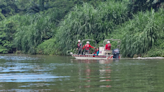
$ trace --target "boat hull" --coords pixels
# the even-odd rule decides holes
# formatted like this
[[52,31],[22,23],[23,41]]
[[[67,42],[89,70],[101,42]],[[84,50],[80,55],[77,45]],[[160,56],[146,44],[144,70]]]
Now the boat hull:
[[76,58],[77,59],[94,59],[98,60],[105,59],[113,59],[113,55],[106,56],[104,55],[94,56],[93,54],[89,55],[81,55],[73,54],[72,56]]

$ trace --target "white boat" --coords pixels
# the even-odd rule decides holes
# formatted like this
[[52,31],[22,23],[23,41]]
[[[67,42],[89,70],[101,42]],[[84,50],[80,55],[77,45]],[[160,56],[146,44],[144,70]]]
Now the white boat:
[[[105,39],[102,46],[99,46],[99,53],[97,57],[97,55],[89,54],[82,55],[81,53],[80,55],[76,54],[70,53],[72,56],[73,57],[77,59],[87,59],[98,60],[102,60],[100,59],[104,60],[105,58],[105,60],[109,59],[113,59],[113,55],[111,50],[110,52],[111,52],[109,55],[106,53],[110,51],[105,51],[105,46],[104,42],[108,40],[118,41],[119,44],[120,40],[118,39]],[[88,40],[93,41],[95,40],[90,39],[86,39],[81,42]],[[120,54],[119,56],[119,60],[121,58]],[[95,44],[97,45],[96,42]],[[118,46],[119,46],[119,45],[118,44]]]
[[90,54],[82,55],[73,54],[71,55],[77,59],[94,59],[98,60],[105,59],[113,59],[113,55],[106,55],[108,56],[104,55],[97,55],[99,56],[95,55],[95,56],[92,54]]

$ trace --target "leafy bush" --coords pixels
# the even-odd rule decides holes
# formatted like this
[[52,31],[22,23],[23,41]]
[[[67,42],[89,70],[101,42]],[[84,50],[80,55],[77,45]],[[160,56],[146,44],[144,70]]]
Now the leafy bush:
[[37,53],[40,54],[48,54],[46,55],[55,54],[60,54],[56,52],[58,51],[55,49],[54,50],[55,46],[55,39],[50,39],[48,40],[47,40],[39,45],[37,47]]
[[153,48],[149,50],[146,55],[152,57],[161,56],[159,57],[164,57],[164,50],[158,47],[151,47]]
[[13,44],[14,35],[16,31],[16,26],[17,26],[14,22],[14,20],[7,19],[9,20],[5,19],[4,20],[0,22],[0,45],[1,43],[0,49],[0,53],[12,53],[14,48],[15,48]]

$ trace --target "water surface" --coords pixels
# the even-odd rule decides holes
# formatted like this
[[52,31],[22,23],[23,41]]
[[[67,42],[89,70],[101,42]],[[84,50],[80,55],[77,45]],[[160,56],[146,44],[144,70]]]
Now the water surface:
[[104,60],[76,60],[71,57],[53,56],[48,56],[38,55],[34,56],[24,55],[0,55],[0,92],[7,92],[5,91],[14,92],[164,92],[164,60],[122,60],[118,61]]

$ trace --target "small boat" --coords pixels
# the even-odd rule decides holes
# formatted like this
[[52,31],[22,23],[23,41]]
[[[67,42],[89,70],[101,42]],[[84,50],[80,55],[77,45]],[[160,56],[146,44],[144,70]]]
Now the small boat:
[[[104,60],[105,58],[105,60],[109,59],[113,59],[113,56],[112,51],[105,51],[105,42],[109,40],[115,41],[119,41],[118,42],[119,45],[120,41],[119,39],[106,39],[103,41],[103,45],[99,46],[99,54],[98,55],[88,54],[82,55],[84,54],[78,54],[80,55],[76,54],[71,53],[73,52],[70,53],[72,56],[73,57],[77,59],[85,59],[98,60]],[[92,39],[84,39],[86,40],[82,40],[82,45],[84,41],[95,41],[95,45],[97,45],[96,41]],[[119,60],[121,57],[121,55],[119,55]],[[110,52],[110,54],[107,54],[107,52]],[[118,47],[120,46],[118,45],[117,45]]]

